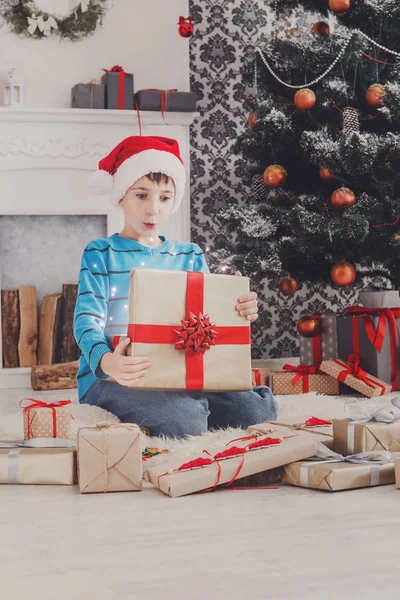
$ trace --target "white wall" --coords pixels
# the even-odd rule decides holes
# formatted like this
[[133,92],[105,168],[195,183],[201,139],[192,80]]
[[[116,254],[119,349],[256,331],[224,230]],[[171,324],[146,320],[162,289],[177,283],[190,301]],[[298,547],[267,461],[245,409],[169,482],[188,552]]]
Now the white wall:
[[[180,15],[188,16],[188,0],[113,0],[103,22],[103,27],[81,42],[61,41],[57,38],[36,40],[26,39],[9,32],[5,26],[0,29],[0,70],[5,72],[11,64],[16,64],[27,77],[27,105],[38,107],[70,107],[70,89],[76,83],[100,79],[103,69],[118,64],[135,75],[135,89],[150,88],[177,88],[186,92],[189,88],[189,41],[178,35],[177,21]],[[53,0],[54,7],[60,0]],[[46,0],[47,6],[51,0]]]

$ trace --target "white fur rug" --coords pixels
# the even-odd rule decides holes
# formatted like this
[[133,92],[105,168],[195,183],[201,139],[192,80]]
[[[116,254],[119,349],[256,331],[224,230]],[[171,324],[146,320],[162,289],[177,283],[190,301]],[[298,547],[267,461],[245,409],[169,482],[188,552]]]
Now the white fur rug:
[[[276,396],[278,407],[278,419],[282,422],[301,422],[312,416],[323,418],[341,418],[351,415],[352,410],[360,403],[365,407],[373,407],[377,409],[386,404],[390,404],[393,397],[398,397],[399,393],[393,393],[381,398],[369,399],[340,396],[327,396],[314,393],[300,395]],[[212,432],[207,432],[201,436],[191,436],[180,440],[164,438],[151,438],[142,433],[142,447],[151,446],[169,450],[184,460],[200,452],[206,448],[210,451],[217,451],[230,440],[245,435],[245,430],[230,428],[229,429]],[[85,404],[73,403],[70,408],[74,418],[71,423],[71,439],[76,439],[78,429],[83,426],[91,425],[101,422],[118,422],[118,418],[105,410]],[[23,421],[19,411],[0,419],[0,440],[23,440]],[[156,462],[159,463],[168,461],[168,454],[156,456],[144,463],[145,468]],[[45,400],[51,402],[51,396],[46,396]]]

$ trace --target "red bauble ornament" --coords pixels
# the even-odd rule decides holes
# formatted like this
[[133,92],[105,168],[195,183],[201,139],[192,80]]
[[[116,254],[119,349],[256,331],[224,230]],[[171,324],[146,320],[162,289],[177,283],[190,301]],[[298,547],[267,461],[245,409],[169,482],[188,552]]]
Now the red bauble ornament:
[[254,127],[259,121],[258,120],[255,112],[254,111],[250,113],[248,117],[248,124],[250,127]]
[[329,6],[330,10],[336,14],[340,15],[343,14],[350,8],[351,4],[351,0],[329,0]]
[[339,286],[346,286],[351,285],[354,281],[356,277],[356,270],[354,266],[347,262],[343,261],[338,263],[333,266],[330,273],[332,281]]
[[271,165],[266,168],[263,175],[264,181],[266,185],[272,188],[279,187],[284,184],[287,178],[287,172],[283,166],[279,165]]
[[321,167],[319,173],[321,179],[327,181],[329,181],[337,178],[335,176],[329,169],[325,167]]
[[325,37],[329,37],[330,35],[330,28],[328,23],[322,21],[318,21],[320,22],[315,23],[312,28],[312,32],[318,35],[324,36]]
[[304,316],[299,319],[297,323],[297,330],[299,334],[303,337],[307,338],[311,338],[315,336],[319,333],[321,328],[320,320],[312,316]]
[[184,38],[188,38],[192,36],[194,31],[193,17],[192,16],[186,17],[180,16],[177,24],[179,25],[178,30],[179,35]]
[[293,296],[294,294],[297,290],[297,282],[295,279],[291,278],[288,277],[281,280],[279,286],[281,293],[285,295],[286,296]]
[[384,85],[378,84],[374,84],[369,87],[366,93],[366,100],[368,104],[372,107],[376,108],[382,106],[383,103],[386,96],[386,89]]
[[331,198],[332,207],[340,209],[349,207],[354,205],[356,197],[353,191],[345,187],[341,187],[333,192]]
[[314,92],[308,88],[304,88],[297,91],[294,97],[294,101],[295,105],[298,109],[303,111],[312,109],[316,102],[316,97]]

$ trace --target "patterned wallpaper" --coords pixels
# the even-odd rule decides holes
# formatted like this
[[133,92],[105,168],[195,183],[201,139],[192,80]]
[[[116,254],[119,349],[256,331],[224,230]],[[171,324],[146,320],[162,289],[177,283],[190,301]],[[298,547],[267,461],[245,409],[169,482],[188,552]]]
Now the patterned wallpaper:
[[[243,108],[243,99],[247,92],[242,82],[241,69],[247,61],[253,62],[253,47],[268,34],[272,27],[294,27],[299,20],[284,19],[277,25],[264,0],[190,0],[190,9],[196,23],[195,34],[190,41],[191,77],[191,89],[198,94],[198,109],[202,116],[191,129],[191,154],[192,240],[212,253],[213,240],[227,234],[217,217],[218,210],[232,203],[240,205],[248,201],[250,191],[249,178],[244,160],[232,153],[232,146],[235,140],[247,123],[247,116]],[[359,291],[357,287],[340,290],[324,285],[301,285],[293,298],[285,298],[278,290],[278,282],[265,279],[254,287],[260,298],[260,319],[252,326],[253,336],[253,358],[297,356],[299,352],[296,329],[296,322],[301,314],[323,311],[327,309],[340,310],[356,301]]]

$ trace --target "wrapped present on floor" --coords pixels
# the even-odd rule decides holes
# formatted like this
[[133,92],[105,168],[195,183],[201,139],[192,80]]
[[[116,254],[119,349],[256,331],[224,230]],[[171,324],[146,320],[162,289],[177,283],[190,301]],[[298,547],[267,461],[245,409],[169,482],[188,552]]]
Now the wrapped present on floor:
[[395,457],[394,462],[395,468],[395,472],[396,488],[399,489],[400,489],[400,457]]
[[121,423],[119,424],[101,424],[91,427],[86,427],[79,429],[77,446],[78,454],[78,476],[79,488],[82,493],[128,491],[142,491],[142,453],[139,427],[134,424]]
[[249,293],[249,279],[245,277],[203,274],[199,272],[167,271],[152,269],[133,269],[131,273],[128,336],[132,342],[126,351],[129,356],[149,356],[152,366],[145,378],[141,379],[137,389],[183,389],[218,391],[243,391],[251,389],[251,347],[250,322],[240,316],[235,307],[239,298]]
[[392,386],[367,373],[360,366],[359,356],[355,355],[350,355],[348,361],[337,360],[323,361],[320,367],[321,370],[341,382],[356,390],[365,396],[370,397],[382,396],[388,393],[392,390]]
[[54,438],[69,439],[70,435],[70,427],[72,416],[69,407],[71,400],[62,400],[51,403],[47,403],[43,401],[29,398],[22,399],[19,405],[23,408],[24,428],[24,438],[27,440],[34,438]]
[[336,326],[336,315],[332,314],[318,314],[311,315],[319,321],[320,326],[317,335],[311,338],[299,336],[300,352],[300,363],[308,365],[313,364],[318,366],[323,360],[338,359],[338,352]]
[[260,360],[255,360],[251,362],[252,368],[252,387],[259,386],[269,386],[269,369],[266,365],[267,360],[259,359]]
[[338,341],[339,357],[345,358],[352,354],[359,354],[361,367],[370,374],[392,385],[393,390],[399,389],[400,355],[400,345],[398,332],[400,327],[400,308],[367,308],[360,306],[347,308],[347,314],[338,316],[336,320]]
[[400,298],[398,290],[383,290],[377,291],[369,290],[365,290],[360,292],[359,299],[359,303],[364,307],[373,309],[378,308],[400,308]]
[[133,74],[125,71],[121,66],[115,65],[110,70],[104,69],[105,73],[102,77],[102,81],[105,85],[105,105],[107,109],[125,109],[134,110],[134,83]]
[[344,456],[319,445],[317,456],[305,461],[297,461],[284,467],[283,482],[291,485],[328,491],[338,491],[394,483],[395,479],[393,456],[388,452],[369,452]]
[[301,422],[297,419],[288,419],[284,422],[278,421],[268,422],[254,425],[248,427],[248,431],[251,433],[255,432],[261,434],[271,433],[275,425],[287,427],[294,431],[297,430],[305,431],[318,436],[318,441],[320,441],[329,448],[333,448],[333,429],[332,420],[330,420],[313,416]]
[[104,84],[93,82],[76,84],[72,89],[71,98],[71,108],[94,109],[105,109],[105,88]]
[[74,485],[76,481],[76,444],[72,440],[48,439],[35,439],[19,442],[0,442],[0,484],[51,485]]
[[351,454],[370,451],[379,451],[400,452],[400,409],[393,404],[375,411],[371,410],[368,415],[368,411],[361,410],[359,415],[353,414],[352,418],[344,419],[335,419],[333,422],[334,450],[342,454]]
[[165,112],[194,112],[196,109],[196,104],[197,98],[195,92],[188,92],[178,91],[178,89],[168,89],[166,90],[153,88],[155,89],[147,89],[139,90],[135,95],[135,102],[136,106],[139,110],[152,111],[160,111],[164,117]]
[[150,482],[172,498],[200,491],[210,491],[223,484],[229,486],[238,479],[244,477],[279,467],[293,461],[312,456],[316,453],[318,437],[302,431],[295,432],[285,427],[274,426],[272,433],[264,435],[253,434],[240,439],[233,440],[217,453],[212,455],[205,450],[201,456],[196,456],[182,463],[181,459],[177,459],[172,451],[170,460],[157,467],[157,464],[146,471]]
[[319,370],[317,366],[313,365],[297,365],[297,366],[285,364],[282,371],[275,372],[271,377],[272,382],[271,385],[272,392],[276,395],[303,394],[303,393],[316,392],[329,395],[337,395],[339,392],[339,384],[337,380]]

